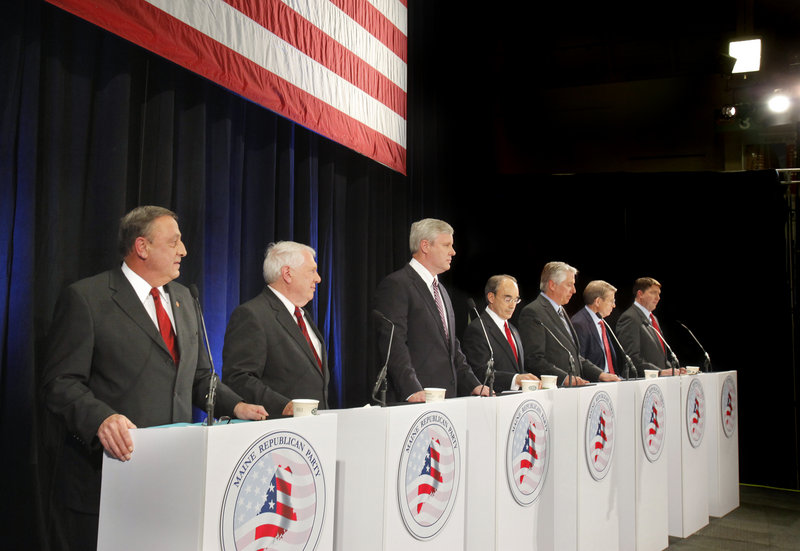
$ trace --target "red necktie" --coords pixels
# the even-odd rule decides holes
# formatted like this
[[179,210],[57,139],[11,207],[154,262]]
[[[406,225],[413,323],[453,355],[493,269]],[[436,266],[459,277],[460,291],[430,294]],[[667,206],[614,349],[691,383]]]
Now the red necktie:
[[152,288],[150,292],[154,302],[158,324],[159,331],[172,357],[175,364],[178,365],[179,361],[179,355],[176,343],[176,336],[172,325],[168,315],[161,302],[160,294],[157,288]]
[[518,356],[517,350],[509,327],[507,322],[504,322],[504,327],[506,336],[513,353],[516,360],[519,361]]
[[608,339],[606,330],[605,325],[601,319],[598,323],[600,325],[605,353],[606,365],[610,374],[615,374],[612,359],[610,344]]
[[305,323],[303,319],[303,314],[301,309],[296,306],[295,311],[295,315],[297,319],[297,322],[310,348],[317,363],[319,369],[322,371],[322,366],[321,361],[312,342]]
[[652,313],[650,313],[650,319],[652,324],[655,329],[659,339],[662,349],[662,350],[666,355],[666,351],[661,332],[660,327],[656,319]]

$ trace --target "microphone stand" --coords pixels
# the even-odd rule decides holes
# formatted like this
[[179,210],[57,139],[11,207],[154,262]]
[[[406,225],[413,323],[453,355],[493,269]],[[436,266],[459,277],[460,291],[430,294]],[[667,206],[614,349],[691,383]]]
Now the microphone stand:
[[672,366],[672,376],[675,376],[675,371],[680,369],[680,365],[677,357],[668,343],[664,337],[662,333],[655,329],[655,328],[648,320],[642,323],[647,327],[652,328],[653,330],[663,343],[668,351],[670,358],[670,363]]
[[493,393],[495,376],[493,349],[489,340],[485,325],[476,307],[473,298],[468,298],[468,305],[476,314],[482,328],[488,348],[489,348],[490,356],[487,362],[486,372],[482,386],[481,391],[487,386],[487,381],[490,391],[490,395],[492,391]]
[[[542,321],[538,320],[533,320],[545,329],[561,347],[565,351],[568,353],[570,366],[570,370],[567,376],[569,377],[569,382],[572,383],[572,379],[573,377],[577,379],[577,375],[572,374],[576,371],[575,359],[571,352],[556,336]],[[565,386],[562,381],[562,387]],[[569,384],[568,386],[573,386]]]
[[209,383],[209,389],[206,398],[207,425],[211,427],[214,423],[214,413],[216,401],[216,392],[219,379],[214,367],[213,360],[211,353],[206,326],[199,300],[199,292],[196,285],[192,284],[189,288],[191,296],[193,297],[196,311],[200,320],[207,353],[211,369],[211,375]]
[[703,366],[703,372],[712,372],[710,356],[699,341],[688,327],[679,321],[677,322],[687,331],[703,353],[704,357]]
[[614,333],[611,329],[610,325],[602,318],[601,319],[607,331],[612,337],[619,350],[621,351],[624,357],[625,371],[625,379],[631,379],[630,374],[632,368],[638,377],[638,373],[631,359],[622,346]]
[[[385,362],[380,371],[372,392],[372,398],[382,406],[380,407],[386,407],[386,398],[388,378],[387,379],[388,369],[388,362],[389,362],[395,327],[394,323],[383,315],[380,311],[374,310],[374,314],[386,321],[391,325],[391,329],[389,343]],[[380,392],[380,397],[376,396]]]

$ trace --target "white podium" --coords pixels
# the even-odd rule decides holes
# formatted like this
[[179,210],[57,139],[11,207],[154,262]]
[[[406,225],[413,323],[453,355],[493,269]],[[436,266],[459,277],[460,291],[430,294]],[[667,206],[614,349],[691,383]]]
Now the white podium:
[[619,477],[631,475],[623,472],[615,465],[620,452],[616,448],[620,438],[618,429],[620,413],[617,398],[619,383],[600,383],[596,385],[572,390],[579,394],[578,403],[577,435],[579,455],[577,474],[577,549],[582,550],[598,550],[617,549],[619,545]]
[[669,546],[668,529],[668,455],[666,451],[668,438],[677,434],[679,427],[668,423],[668,410],[679,408],[679,397],[675,396],[675,401],[668,404],[666,398],[667,381],[663,378],[636,381],[633,388],[635,397],[634,405],[635,421],[634,425],[635,439],[630,461],[634,467],[630,472],[635,473],[633,481],[635,496],[631,502],[636,507],[633,517],[627,509],[621,523],[629,527],[634,519],[635,533],[634,546],[626,536],[625,545],[620,545],[620,549],[635,549],[639,551],[659,551]]
[[667,407],[667,442],[669,480],[668,487],[669,509],[669,535],[683,538],[687,537],[708,524],[708,442],[707,427],[710,421],[706,395],[703,383],[705,377],[701,375],[683,376],[664,378],[666,383],[666,396],[668,405],[680,404],[680,408]]
[[465,403],[467,415],[465,477],[465,503],[470,504],[480,504],[480,506],[467,506],[465,510],[465,530],[464,551],[489,551],[502,548],[495,546],[497,524],[495,519],[496,503],[495,487],[493,476],[498,466],[494,447],[497,437],[497,423],[496,419],[498,404],[506,398],[472,397],[457,398]]
[[539,390],[497,398],[497,426],[494,450],[497,465],[493,487],[496,497],[496,537],[490,548],[500,551],[511,549],[522,551],[540,549],[552,549],[554,524],[552,511],[554,492],[550,469],[552,450],[553,390]]
[[725,372],[711,373],[700,375],[707,389],[708,418],[707,435],[709,440],[708,465],[709,470],[708,477],[709,516],[722,517],[739,506],[738,420],[738,391],[737,374],[734,370]]
[[130,461],[122,462],[105,457],[103,467],[98,550],[168,549],[185,551],[255,549],[280,541],[287,545],[329,550],[333,547],[333,512],[335,488],[336,418],[329,416],[209,426],[190,426],[138,429],[132,431],[135,450]]
[[386,499],[383,550],[402,551],[422,549],[464,549],[465,511],[466,405],[468,398],[447,400],[435,403],[406,405],[388,408],[386,487]]

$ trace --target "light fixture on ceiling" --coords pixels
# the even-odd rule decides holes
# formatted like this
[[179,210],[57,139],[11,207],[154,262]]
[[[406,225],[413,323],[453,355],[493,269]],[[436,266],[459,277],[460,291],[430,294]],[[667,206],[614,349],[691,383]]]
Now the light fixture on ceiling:
[[747,40],[730,41],[729,45],[729,56],[736,58],[732,73],[743,73],[759,71],[761,58],[761,39],[751,39]]

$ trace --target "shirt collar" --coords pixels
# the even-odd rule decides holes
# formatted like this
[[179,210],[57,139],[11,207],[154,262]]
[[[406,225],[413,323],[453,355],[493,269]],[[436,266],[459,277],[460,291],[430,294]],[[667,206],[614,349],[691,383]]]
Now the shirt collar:
[[[283,304],[287,309],[292,316],[296,315],[295,314],[295,310],[296,306],[287,298],[281,293],[273,287],[269,285],[266,285],[277,297]],[[301,307],[300,311],[304,313],[303,309]]]
[[[123,261],[121,269],[126,278],[132,286],[137,297],[138,297],[143,304],[150,294],[150,292],[153,287],[145,280],[141,276],[135,272]],[[157,287],[161,296],[167,299],[168,295],[163,286]]]
[[639,303],[638,301],[634,301],[634,305],[638,307],[645,315],[649,320],[652,313]]
[[425,283],[428,288],[430,289],[434,280],[437,279],[434,275],[417,260],[413,258],[409,261],[409,265],[418,273]]

